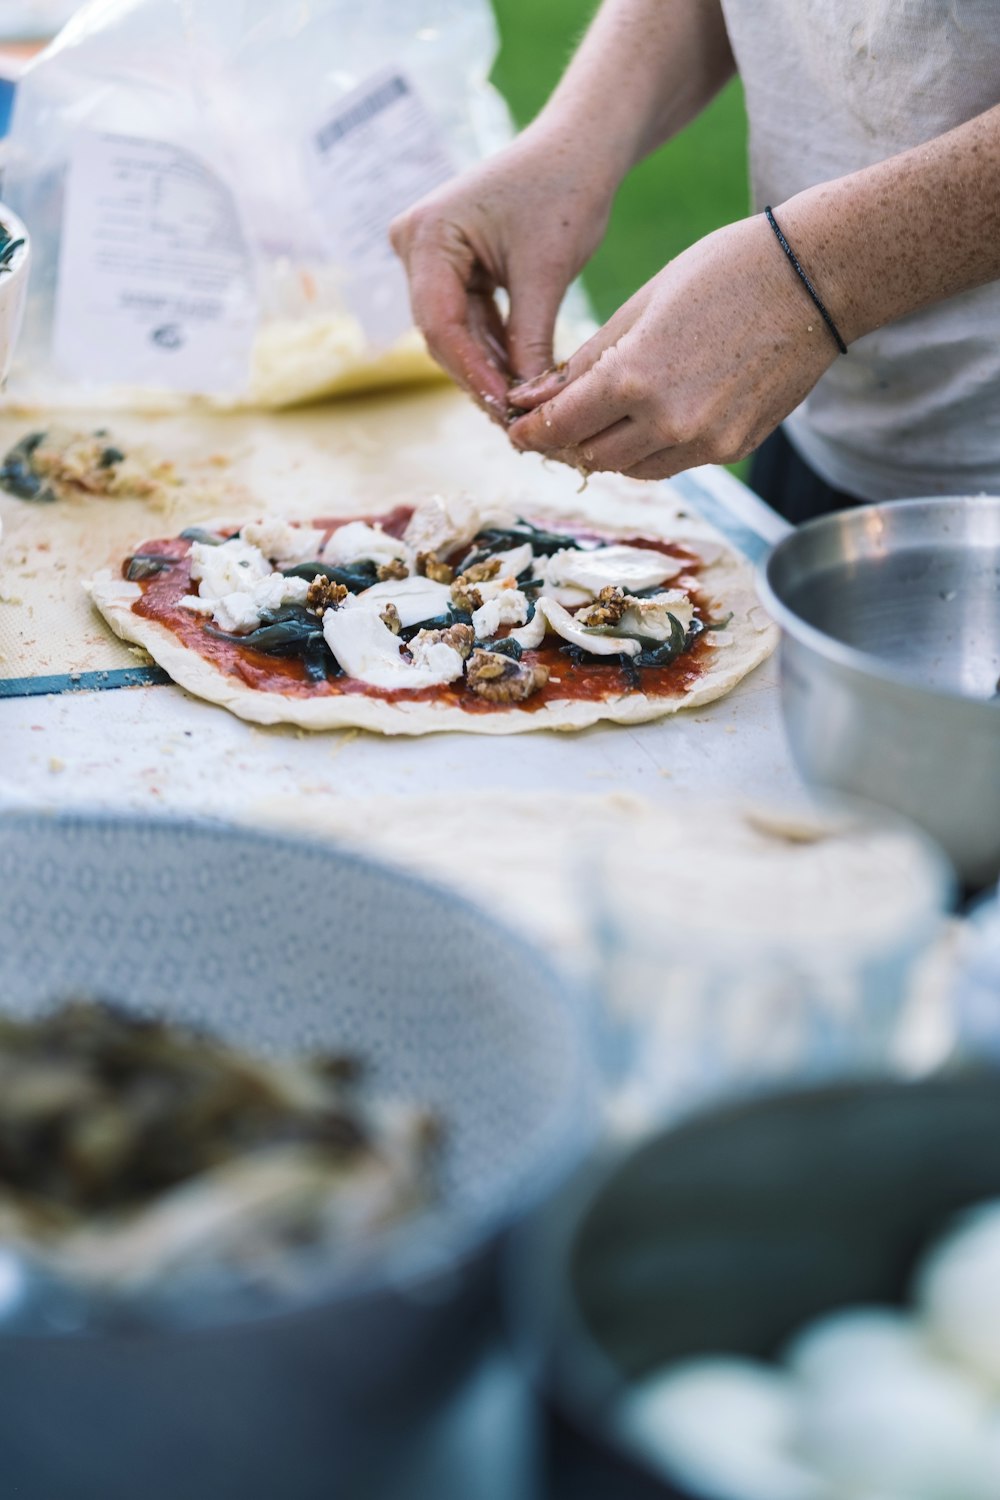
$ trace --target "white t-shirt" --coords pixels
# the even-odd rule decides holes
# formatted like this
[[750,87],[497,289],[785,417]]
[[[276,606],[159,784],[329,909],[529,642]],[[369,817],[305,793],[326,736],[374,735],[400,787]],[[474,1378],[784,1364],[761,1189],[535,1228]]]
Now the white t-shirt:
[[[743,81],[749,118],[752,190],[756,207],[779,203],[805,188],[852,173],[939,135],[1000,103],[1000,0],[815,0],[721,0],[733,49]],[[831,485],[868,501],[938,493],[1000,492],[1000,281],[910,315],[855,342],[786,422],[785,431],[806,462]]]

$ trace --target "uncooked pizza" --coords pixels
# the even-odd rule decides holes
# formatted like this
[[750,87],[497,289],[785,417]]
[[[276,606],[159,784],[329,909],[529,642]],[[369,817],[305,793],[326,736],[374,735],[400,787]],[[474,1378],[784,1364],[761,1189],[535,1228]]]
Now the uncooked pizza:
[[120,637],[143,646],[179,685],[250,720],[320,729],[355,726],[391,734],[418,734],[445,729],[490,734],[580,728],[602,720],[635,724],[708,702],[728,691],[772,651],[776,632],[757,602],[751,570],[743,560],[697,531],[685,539],[672,518],[660,536],[648,521],[641,536],[616,527],[612,510],[605,521],[527,518],[465,499],[436,497],[377,516],[211,525],[144,542],[114,571],[103,572],[88,585],[93,601]]

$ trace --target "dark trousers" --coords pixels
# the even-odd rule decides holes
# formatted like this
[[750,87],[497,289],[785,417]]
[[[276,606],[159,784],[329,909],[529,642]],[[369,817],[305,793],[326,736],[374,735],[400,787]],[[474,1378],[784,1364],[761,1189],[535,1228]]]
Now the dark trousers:
[[865,502],[835,489],[820,478],[798,454],[779,427],[752,455],[749,479],[750,487],[792,524],[797,524],[831,512],[852,507]]

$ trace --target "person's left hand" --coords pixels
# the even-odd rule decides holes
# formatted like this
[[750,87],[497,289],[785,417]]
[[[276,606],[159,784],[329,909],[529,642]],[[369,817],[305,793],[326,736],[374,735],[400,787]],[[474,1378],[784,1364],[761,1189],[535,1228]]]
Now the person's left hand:
[[660,479],[702,463],[731,463],[747,455],[798,405],[837,356],[837,345],[763,218],[758,216],[721,229],[692,246],[650,281],[562,366],[508,391],[510,403],[530,410],[510,426],[509,436],[517,448],[535,450],[586,471],[618,471],[640,479]]

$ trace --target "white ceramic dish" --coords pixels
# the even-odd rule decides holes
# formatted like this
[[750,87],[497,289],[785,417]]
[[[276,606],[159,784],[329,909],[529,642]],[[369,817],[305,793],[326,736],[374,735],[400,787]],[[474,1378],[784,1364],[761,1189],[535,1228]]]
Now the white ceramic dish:
[[308,1279],[274,1297],[215,1278],[126,1307],[55,1283],[0,1253],[0,1495],[23,1500],[400,1500],[449,1500],[474,1488],[417,1485],[405,1463],[443,1413],[445,1400],[481,1354],[491,1323],[494,1260],[502,1236],[565,1179],[590,1144],[595,1126],[590,1008],[531,947],[452,894],[329,845],[264,835],[213,823],[81,813],[7,812],[0,819],[0,1009],[24,1016],[68,993],[106,996],[149,1014],[170,1014],[263,1053],[287,1055],[336,1046],[364,1058],[383,1096],[423,1102],[446,1126],[440,1202],[364,1255],[315,1263]]

